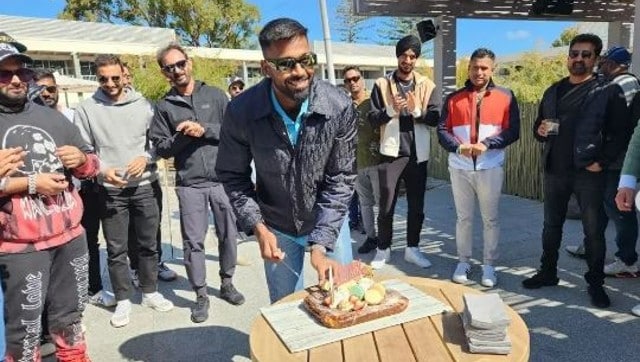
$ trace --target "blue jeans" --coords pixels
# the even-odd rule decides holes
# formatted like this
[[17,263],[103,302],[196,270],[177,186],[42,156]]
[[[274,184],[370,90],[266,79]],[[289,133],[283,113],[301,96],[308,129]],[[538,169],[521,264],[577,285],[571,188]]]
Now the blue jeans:
[[[278,246],[286,255],[284,260],[278,264],[264,260],[264,267],[271,304],[292,293],[303,289],[303,283],[304,279],[303,270],[305,247],[301,245],[300,241],[306,239],[306,236],[298,238],[298,242],[290,237],[271,228],[277,238]],[[352,253],[352,244],[348,222],[348,218],[346,218],[340,230],[335,246],[335,250],[326,256],[342,264],[348,264],[353,260]],[[292,271],[299,273],[297,277]],[[288,265],[293,271],[288,268]]]

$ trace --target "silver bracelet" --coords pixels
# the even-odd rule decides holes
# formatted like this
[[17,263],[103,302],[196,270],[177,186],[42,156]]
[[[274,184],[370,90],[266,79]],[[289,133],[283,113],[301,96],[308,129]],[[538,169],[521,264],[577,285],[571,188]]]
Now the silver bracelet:
[[28,194],[33,195],[37,194],[36,179],[36,174],[30,174],[28,177]]

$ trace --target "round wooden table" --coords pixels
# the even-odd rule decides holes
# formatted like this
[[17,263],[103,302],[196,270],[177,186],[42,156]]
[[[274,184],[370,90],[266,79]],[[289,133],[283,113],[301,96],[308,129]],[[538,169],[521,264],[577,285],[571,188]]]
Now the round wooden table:
[[[408,283],[452,307],[456,313],[440,314],[380,330],[296,353],[290,353],[263,316],[259,314],[250,331],[250,353],[253,361],[272,361],[276,362],[295,361],[344,361],[348,362],[359,361],[367,362],[382,361],[528,361],[530,350],[529,333],[526,325],[522,319],[514,310],[507,306],[507,312],[511,319],[508,333],[512,343],[512,352],[508,355],[473,354],[469,352],[459,313],[464,310],[463,293],[483,293],[474,289],[446,281],[414,277],[400,277],[396,278]],[[287,297],[277,303],[303,299],[307,294],[304,290]]]

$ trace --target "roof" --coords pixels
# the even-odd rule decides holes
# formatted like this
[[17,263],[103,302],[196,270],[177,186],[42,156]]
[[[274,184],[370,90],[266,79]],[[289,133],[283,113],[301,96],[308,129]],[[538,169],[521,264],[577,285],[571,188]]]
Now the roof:
[[[389,16],[424,16],[435,17],[441,15],[449,15],[458,17],[477,18],[525,19],[532,20],[536,18],[530,14],[533,5],[538,0],[478,0],[474,1],[464,0],[353,0],[356,14],[368,16],[384,15]],[[537,18],[556,18],[587,21],[627,21],[632,22],[634,17],[634,0],[573,0],[574,10],[570,16],[541,16]]]
[[140,44],[158,46],[163,46],[176,38],[175,31],[171,29],[137,26],[122,24],[100,23],[41,18],[0,15],[0,29],[19,41],[24,42],[29,39],[65,41],[91,42]]

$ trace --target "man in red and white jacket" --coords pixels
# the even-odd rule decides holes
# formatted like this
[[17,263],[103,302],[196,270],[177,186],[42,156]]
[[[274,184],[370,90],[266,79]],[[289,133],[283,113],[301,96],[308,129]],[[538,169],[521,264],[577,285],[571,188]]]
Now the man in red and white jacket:
[[479,48],[472,53],[468,70],[468,80],[465,87],[449,95],[444,104],[438,130],[439,142],[450,153],[448,159],[451,184],[457,214],[456,229],[456,239],[459,262],[452,278],[454,282],[465,284],[467,280],[472,252],[473,217],[476,197],[479,203],[483,224],[484,245],[482,285],[492,288],[497,282],[494,263],[498,257],[497,247],[499,238],[498,210],[504,175],[503,167],[505,156],[505,148],[519,138],[520,119],[517,101],[511,90],[494,85],[491,78],[495,65],[495,54],[489,49]]
[[77,127],[71,125],[64,115],[50,108],[29,102],[27,98],[27,83],[33,79],[34,73],[24,65],[32,60],[19,51],[25,47],[18,43],[0,43],[0,137],[2,149],[21,147],[26,153],[21,167],[0,182],[0,264],[5,295],[7,352],[4,358],[8,361],[39,361],[40,357],[41,314],[46,305],[49,319],[49,330],[57,349],[57,361],[89,361],[81,325],[82,312],[87,301],[88,273],[88,257],[84,230],[80,223],[83,211],[83,204],[71,180],[72,175],[81,179],[95,176],[99,169],[99,161],[84,142]]

